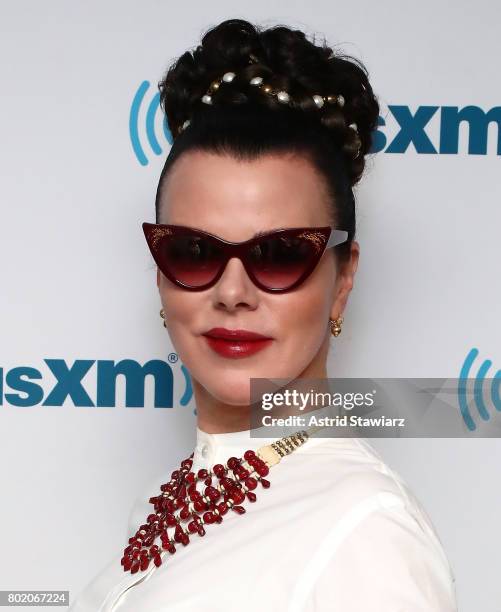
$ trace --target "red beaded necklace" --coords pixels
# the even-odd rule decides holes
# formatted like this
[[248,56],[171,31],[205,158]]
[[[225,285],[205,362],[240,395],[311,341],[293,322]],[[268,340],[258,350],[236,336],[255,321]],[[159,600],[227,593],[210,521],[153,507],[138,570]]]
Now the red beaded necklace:
[[[121,561],[124,571],[129,571],[133,574],[147,569],[152,559],[157,567],[161,565],[164,555],[176,553],[175,542],[187,545],[190,541],[190,534],[205,535],[204,525],[223,522],[223,517],[230,509],[239,514],[247,512],[241,504],[247,499],[251,502],[255,502],[257,498],[254,491],[259,481],[264,489],[269,488],[271,483],[266,478],[270,468],[307,441],[309,437],[307,431],[301,430],[255,450],[245,450],[243,458],[229,457],[225,467],[222,463],[214,465],[211,470],[201,469],[195,474],[191,469],[193,461],[193,453],[186,459],[181,462],[180,468],[172,472],[170,482],[160,485],[161,494],[150,498],[149,503],[153,504],[155,512],[149,515],[146,522],[139,527],[134,536],[130,538]],[[203,493],[197,489],[197,481],[203,481]],[[213,474],[220,481],[213,485]],[[168,528],[173,528],[173,534],[168,535]],[[161,546],[154,542],[159,537]],[[182,523],[187,523],[186,530]]]

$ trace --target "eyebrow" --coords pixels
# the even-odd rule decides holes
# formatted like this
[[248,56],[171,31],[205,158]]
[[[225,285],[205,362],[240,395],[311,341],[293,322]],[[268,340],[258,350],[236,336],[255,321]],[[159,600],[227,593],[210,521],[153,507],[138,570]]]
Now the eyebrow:
[[278,228],[274,228],[265,230],[261,230],[255,233],[252,237],[252,239],[264,236],[277,231],[285,229],[286,228],[279,227]]
[[[280,227],[276,227],[278,228],[274,228],[256,231],[251,238],[247,239],[248,240],[249,240],[261,237],[280,230],[286,229],[288,228]],[[205,232],[208,230],[204,230],[194,227],[195,231],[200,231]],[[220,238],[221,237],[214,234],[212,235],[215,235]],[[182,226],[185,227],[189,227],[187,226]],[[208,232],[211,233],[213,232]]]

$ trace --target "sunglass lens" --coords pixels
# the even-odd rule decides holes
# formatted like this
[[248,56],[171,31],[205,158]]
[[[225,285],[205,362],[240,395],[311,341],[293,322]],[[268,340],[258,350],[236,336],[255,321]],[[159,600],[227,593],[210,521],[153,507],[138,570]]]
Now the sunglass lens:
[[223,254],[222,250],[213,242],[204,237],[194,235],[171,236],[164,240],[160,248],[159,253],[163,269],[169,272],[171,276],[185,285],[199,287],[209,283],[216,275],[220,267]]
[[255,275],[259,282],[268,288],[281,289],[289,287],[300,278],[311,263],[312,259],[315,255],[315,251],[311,242],[298,237],[290,236],[274,236],[269,238],[263,238],[260,242],[253,246],[249,254],[249,260]]

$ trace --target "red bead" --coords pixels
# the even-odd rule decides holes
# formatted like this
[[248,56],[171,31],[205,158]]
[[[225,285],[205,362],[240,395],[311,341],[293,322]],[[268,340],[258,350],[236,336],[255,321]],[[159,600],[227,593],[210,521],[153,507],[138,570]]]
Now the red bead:
[[236,505],[235,507],[234,505],[232,509],[239,514],[242,514],[246,512],[245,508],[241,507],[243,506]]
[[237,475],[240,480],[241,480],[249,476],[250,472],[246,469],[242,467],[238,470]]
[[212,470],[217,477],[220,478],[223,476],[226,470],[222,464],[218,464],[214,465]]
[[244,459],[248,460],[256,456],[254,451],[252,450],[246,450],[244,454]]
[[229,509],[227,504],[224,502],[222,502],[218,504],[216,506],[220,514],[223,515],[227,513],[228,509]]
[[205,494],[210,500],[215,501],[221,496],[221,494],[215,487],[211,486],[207,486],[205,490]]
[[143,571],[147,569],[149,565],[150,560],[147,556],[143,556],[140,561],[140,567],[141,571]]
[[124,562],[124,571],[129,571],[132,565],[132,559],[129,557],[127,557]]
[[205,512],[203,515],[204,522],[209,524],[214,522],[214,516],[212,512],[208,511],[209,512]]
[[208,477],[208,471],[205,469],[199,469],[198,472],[198,478],[200,479],[204,479]]
[[164,522],[162,521],[161,521],[156,524],[155,532],[155,536],[158,536],[161,532],[162,531],[164,526]]
[[150,535],[143,540],[143,545],[146,546],[150,546],[153,542],[155,538],[155,534],[154,533]]
[[166,516],[166,521],[168,526],[173,526],[177,525],[177,521],[175,516],[173,514],[169,513]]
[[263,487],[265,488],[269,488],[271,483],[267,480],[263,478],[261,478],[260,481]]
[[155,566],[159,567],[162,563],[162,559],[159,553],[157,553],[153,555],[153,559]]
[[130,570],[132,574],[136,573],[139,569],[140,565],[140,562],[139,561],[135,561],[132,565]]
[[194,533],[198,531],[198,525],[197,521],[193,520],[188,523],[188,530],[192,533]]
[[245,481],[245,485],[248,489],[252,490],[256,488],[257,486],[257,481],[254,477],[250,476]]
[[241,490],[235,489],[230,493],[230,498],[237,504],[241,503],[245,499],[245,495]]
[[238,458],[234,457],[230,457],[227,462],[228,469],[229,468],[233,470],[239,465],[239,461]]
[[201,492],[195,489],[192,491],[190,491],[189,496],[192,501],[195,501],[196,499],[200,499],[202,496]]
[[182,498],[177,498],[174,503],[176,508],[177,509],[178,509],[183,505],[184,501]]
[[268,475],[269,471],[269,470],[268,466],[264,464],[265,465],[260,465],[256,467],[256,469],[257,473],[261,476],[265,476]]
[[206,509],[207,507],[207,503],[202,500],[198,500],[198,499],[194,501],[194,509],[198,512],[200,512]]
[[191,484],[191,483],[195,482],[196,478],[194,473],[192,472],[190,472],[186,475],[185,480],[185,481]]
[[199,525],[198,532],[200,536],[204,536],[206,532],[205,531],[202,525]]
[[246,495],[250,502],[255,502],[257,498],[256,494],[250,491],[248,491],[247,490]]
[[220,479],[220,483],[222,487],[226,490],[230,490],[235,487],[236,482],[232,479],[227,477],[224,477]]
[[183,530],[181,526],[181,525],[178,524],[175,529],[174,538],[175,541],[180,542],[182,541],[183,537]]
[[180,518],[181,518],[184,520],[188,518],[191,514],[188,504],[185,504],[182,508],[179,514]]

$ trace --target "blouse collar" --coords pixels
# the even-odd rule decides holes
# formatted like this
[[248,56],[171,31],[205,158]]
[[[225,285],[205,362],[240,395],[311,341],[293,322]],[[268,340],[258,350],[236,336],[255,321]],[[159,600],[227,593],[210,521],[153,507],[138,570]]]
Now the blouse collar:
[[[217,463],[225,464],[230,456],[242,457],[247,449],[256,450],[260,447],[274,442],[284,436],[290,434],[297,430],[289,427],[282,428],[278,427],[271,427],[264,425],[258,428],[248,429],[239,431],[218,433],[209,433],[201,429],[196,425],[196,441],[193,456],[193,470],[203,468],[210,468]],[[327,406],[305,414],[314,414],[318,417],[338,415],[338,407]],[[316,433],[310,433],[310,437],[303,446],[312,446],[322,441],[322,439],[329,436],[324,433],[320,436]],[[297,431],[305,428],[308,432],[308,427],[298,427]]]

